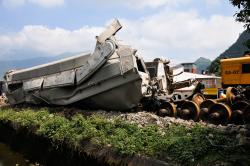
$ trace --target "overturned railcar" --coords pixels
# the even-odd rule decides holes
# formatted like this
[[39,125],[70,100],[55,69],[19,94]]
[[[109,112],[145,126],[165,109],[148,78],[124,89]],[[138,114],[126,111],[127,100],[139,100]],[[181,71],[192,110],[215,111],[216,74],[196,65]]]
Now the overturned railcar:
[[112,24],[105,29],[103,33],[96,37],[97,40],[94,52],[90,54],[84,54],[45,64],[21,70],[13,70],[6,73],[4,77],[5,79],[5,92],[10,104],[19,104],[23,103],[38,104],[46,103],[50,105],[68,105],[76,103],[91,107],[97,107],[105,109],[120,110],[130,109],[137,106],[146,91],[149,84],[149,75],[144,64],[143,60],[136,55],[136,50],[127,45],[123,45],[116,40],[114,36],[122,27],[118,20],[115,20]]

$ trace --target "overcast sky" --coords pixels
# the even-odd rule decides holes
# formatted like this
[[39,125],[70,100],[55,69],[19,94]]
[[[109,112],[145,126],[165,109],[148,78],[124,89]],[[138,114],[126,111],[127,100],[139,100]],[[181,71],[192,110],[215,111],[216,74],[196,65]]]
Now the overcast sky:
[[15,49],[35,50],[47,53],[50,55],[57,55],[66,52],[79,52],[92,51],[95,44],[95,36],[99,34],[106,25],[114,18],[118,18],[123,25],[123,29],[117,34],[119,39],[133,46],[144,59],[150,60],[156,57],[161,57],[173,60],[175,62],[191,62],[200,57],[205,57],[211,59],[215,58],[232,44],[243,30],[243,25],[234,21],[233,16],[237,9],[233,7],[229,4],[229,0],[104,0],[20,0],[0,0],[0,55],[7,55],[11,50]]

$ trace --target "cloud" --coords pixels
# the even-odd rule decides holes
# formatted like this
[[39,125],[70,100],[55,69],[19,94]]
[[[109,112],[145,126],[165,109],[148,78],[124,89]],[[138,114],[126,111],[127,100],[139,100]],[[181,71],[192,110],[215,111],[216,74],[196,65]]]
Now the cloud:
[[173,6],[185,3],[191,2],[191,0],[173,0],[175,1],[171,0],[135,0],[137,1],[133,0],[128,0],[126,1],[120,0],[121,2],[119,3],[124,3],[126,5],[131,8],[139,9],[148,8],[146,7],[152,8],[156,8],[161,7],[166,5]]
[[38,5],[44,7],[51,7],[60,6],[64,4],[64,0],[3,0],[1,1],[4,6],[11,7],[15,7],[22,6],[28,3],[30,3]]
[[[131,9],[139,10],[148,9],[156,9],[166,7],[172,8],[181,7],[179,6],[194,4],[197,0],[104,0],[106,1],[100,0],[92,0],[91,2],[96,5],[102,6],[125,6]],[[202,2],[204,6],[215,6],[221,4],[221,0],[198,0],[201,1]]]
[[139,10],[147,8],[151,8],[154,9],[165,6],[176,6],[181,4],[185,4],[190,2],[194,0],[105,0],[107,1],[99,0],[94,0],[92,1],[95,5],[96,4],[103,6],[107,5],[110,6],[126,6],[126,7],[134,9]]
[[88,26],[80,28],[81,29],[71,31],[60,28],[49,28],[45,26],[38,25],[34,26],[35,25],[30,25],[24,27],[20,32],[10,35],[0,35],[0,49],[3,51],[0,53],[0,57],[5,55],[12,50],[25,49],[35,50],[43,52],[48,53],[48,55],[56,55],[67,52],[73,52],[88,51],[93,50],[95,43],[95,35],[100,33],[103,29],[100,27],[88,27]]
[[195,10],[183,11],[172,11],[165,9],[153,15],[142,18],[138,20],[132,20],[123,19],[122,22],[126,25],[121,35],[121,38],[129,42],[140,51],[142,55],[146,57],[146,59],[152,59],[157,56],[162,57],[167,57],[171,59],[175,59],[177,61],[193,61],[201,56],[212,59],[216,57],[231,45],[238,37],[243,30],[242,25],[235,22],[233,18],[219,15],[213,15],[208,18],[202,18]]
[[[165,8],[152,15],[147,16],[136,19],[125,19],[121,18],[120,20],[124,27],[118,34],[118,38],[131,45],[138,50],[138,54],[142,56],[147,60],[151,60],[157,57],[162,57],[170,59],[176,62],[193,61],[200,57],[204,57],[212,59],[216,57],[231,45],[238,37],[243,30],[242,25],[235,22],[233,18],[220,15],[211,15],[210,17],[206,18],[201,17],[195,10],[181,11],[176,11]],[[28,25],[18,32],[10,35],[4,34],[0,35],[0,56],[9,51],[15,49],[29,49],[36,50],[56,55],[66,52],[76,52],[90,50],[92,51],[95,44],[95,36],[99,34],[102,31],[103,27],[95,27],[85,26],[79,29],[73,30],[69,30],[61,28],[51,28],[39,25]]]
[[0,3],[4,5],[4,6],[8,6],[12,7],[21,6],[26,3],[24,2],[27,0],[4,0],[0,1]]
[[28,0],[32,3],[37,4],[45,7],[49,7],[60,6],[64,4],[64,0]]
[[221,0],[205,0],[206,4],[210,6],[214,6],[219,5],[221,4]]

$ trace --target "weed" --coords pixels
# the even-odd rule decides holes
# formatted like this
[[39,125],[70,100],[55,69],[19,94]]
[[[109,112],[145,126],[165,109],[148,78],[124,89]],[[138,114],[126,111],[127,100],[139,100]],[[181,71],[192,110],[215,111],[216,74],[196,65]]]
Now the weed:
[[180,125],[170,125],[170,127],[162,129],[155,125],[150,125],[141,128],[136,125],[138,124],[131,124],[118,118],[110,119],[100,115],[92,115],[88,117],[85,117],[80,114],[77,114],[70,118],[70,120],[58,114],[50,114],[46,108],[39,109],[35,111],[29,108],[27,108],[21,111],[13,109],[0,109],[0,122],[4,123],[9,122],[18,127],[32,128],[36,126],[35,134],[42,136],[51,140],[56,147],[63,143],[65,143],[73,148],[81,148],[81,141],[88,140],[93,144],[105,147],[107,146],[112,147],[121,154],[130,155],[142,155],[160,159],[165,159],[164,155],[167,155],[177,162],[185,164],[191,164],[200,159],[205,157],[209,153],[216,152],[218,149],[212,146],[206,138],[209,133],[213,133],[214,137],[213,140],[215,144],[232,144],[234,141],[234,137],[222,134],[210,129],[198,125],[194,127],[190,128]]

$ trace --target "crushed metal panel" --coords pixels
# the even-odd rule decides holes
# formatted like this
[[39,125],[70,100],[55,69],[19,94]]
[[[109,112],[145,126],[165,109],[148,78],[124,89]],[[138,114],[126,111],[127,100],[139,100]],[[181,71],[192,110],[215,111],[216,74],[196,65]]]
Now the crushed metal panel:
[[126,45],[121,45],[123,46],[119,46],[118,53],[119,57],[120,55],[121,64],[122,72],[124,73],[134,68],[134,63],[133,56],[136,51],[137,50],[132,49],[131,47]]
[[21,103],[25,101],[25,96],[24,92],[22,88],[19,88],[13,91],[9,94],[8,95],[8,102],[11,104],[17,104]]
[[36,89],[40,89],[42,85],[44,79],[42,77],[40,78],[35,79],[24,81],[23,84],[23,89],[26,91],[28,91]]
[[110,42],[100,45],[97,46],[94,52],[90,57],[81,67],[76,69],[76,76],[77,84],[79,84],[83,82],[85,80],[97,70],[106,62],[109,57],[110,56],[112,55],[114,51],[114,47],[112,43]]
[[25,69],[14,71],[6,75],[9,81],[24,80],[36,78],[53,74],[65,71],[66,70],[70,70],[81,66],[82,64],[83,63],[87,61],[87,60],[90,56],[90,54],[83,54],[79,55],[71,57],[56,61],[40,65]]
[[109,61],[113,59],[118,59],[119,57],[119,56],[116,51],[110,56],[110,57],[108,61]]
[[74,85],[75,75],[75,71],[73,70],[69,70],[71,71],[66,71],[52,75],[48,76],[44,78],[43,88],[59,87],[60,86]]
[[118,52],[117,52],[119,56],[127,56],[134,55],[136,52],[136,50],[131,48],[130,46],[126,45],[120,45],[118,49]]
[[110,79],[116,76],[121,75],[120,66],[120,64],[118,63],[113,63],[115,64],[111,64],[103,67],[102,70],[98,71],[90,80],[88,83],[88,85],[94,85],[106,80]]
[[132,81],[109,90],[102,93],[100,93],[90,98],[90,99],[93,103],[93,107],[94,106],[105,109],[117,110],[121,111],[122,110],[127,110],[136,107],[140,101],[141,97],[142,99],[141,87],[140,89],[141,84],[141,80],[136,80],[138,81]]
[[111,25],[108,26],[107,29],[98,36],[97,39],[98,42],[103,43],[109,38],[122,28],[122,27],[119,21],[118,20],[114,20],[111,24]]
[[76,69],[76,77],[77,83],[84,79],[84,77],[85,77],[89,74],[90,66],[90,65],[87,61],[84,65],[83,63],[83,67],[82,65],[81,67]]
[[121,64],[122,72],[124,73],[134,68],[135,67],[133,62],[133,58],[131,54],[130,56],[122,56],[121,59]]
[[[41,98],[42,98],[46,101],[48,101],[52,104],[61,105],[66,105],[87,99],[87,98],[91,97],[95,98],[98,94],[105,92],[107,92],[106,95],[108,95],[112,96],[112,93],[109,93],[111,89],[117,88],[121,98],[125,93],[126,92],[130,94],[131,96],[131,92],[135,93],[135,91],[139,91],[138,96],[142,96],[141,91],[141,81],[140,77],[137,72],[131,71],[127,73],[125,77],[121,75],[108,80],[104,81],[100,84],[98,84],[94,86],[88,86],[86,82],[79,86],[77,86],[76,90],[74,87],[64,88],[54,88],[46,89],[42,91],[39,93]],[[124,99],[121,104],[120,101],[115,98],[112,98],[114,99],[108,102],[119,104],[117,105],[124,105]],[[136,97],[137,102],[136,103],[142,98],[140,97],[133,96],[133,97],[130,96],[126,102],[126,103],[130,103],[133,98]],[[104,102],[100,101],[98,102],[102,103],[103,107],[108,107],[113,108],[112,104],[108,104]],[[133,86],[129,88],[123,88],[129,84]],[[136,84],[139,80],[140,84],[138,85]],[[125,109],[129,109],[127,108],[121,108],[121,110]]]

